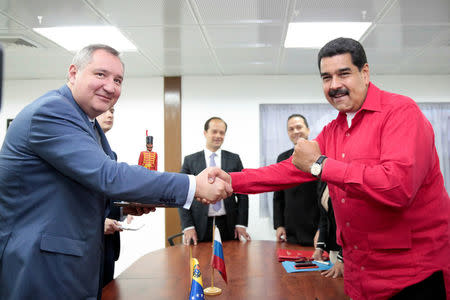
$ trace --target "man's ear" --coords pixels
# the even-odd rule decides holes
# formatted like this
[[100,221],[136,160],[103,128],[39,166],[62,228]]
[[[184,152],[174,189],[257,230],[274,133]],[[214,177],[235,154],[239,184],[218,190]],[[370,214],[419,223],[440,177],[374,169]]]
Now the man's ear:
[[68,73],[68,79],[72,86],[74,84],[78,70],[76,66],[72,64],[73,65],[70,65]]
[[369,85],[370,79],[370,75],[369,66],[367,62],[363,67],[361,71],[364,79],[364,81],[367,87]]

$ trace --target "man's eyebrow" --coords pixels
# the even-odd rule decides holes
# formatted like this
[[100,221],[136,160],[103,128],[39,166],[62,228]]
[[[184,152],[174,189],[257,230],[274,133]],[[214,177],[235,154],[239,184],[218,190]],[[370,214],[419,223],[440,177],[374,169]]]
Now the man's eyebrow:
[[340,69],[337,71],[340,72],[350,71],[352,70],[348,67]]
[[[111,72],[105,69],[99,68],[98,69],[94,69],[94,72],[100,72],[108,74],[111,74]],[[115,76],[121,80],[123,80],[123,76],[121,75],[117,75],[119,76]]]
[[[347,67],[345,68],[338,69],[337,73],[343,73],[341,72],[351,71],[351,68]],[[328,72],[322,72],[324,73],[320,73],[321,77],[328,75],[330,75],[330,73]]]

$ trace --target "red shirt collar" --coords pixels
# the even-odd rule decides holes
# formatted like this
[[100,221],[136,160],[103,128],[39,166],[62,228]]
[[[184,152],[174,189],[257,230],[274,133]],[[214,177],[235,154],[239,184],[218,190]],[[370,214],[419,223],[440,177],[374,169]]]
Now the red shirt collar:
[[[381,111],[381,90],[372,83],[370,82],[369,84],[367,93],[366,98],[363,104],[358,112],[363,110],[374,111]],[[346,113],[340,112],[339,111],[338,119],[341,119],[346,122]]]

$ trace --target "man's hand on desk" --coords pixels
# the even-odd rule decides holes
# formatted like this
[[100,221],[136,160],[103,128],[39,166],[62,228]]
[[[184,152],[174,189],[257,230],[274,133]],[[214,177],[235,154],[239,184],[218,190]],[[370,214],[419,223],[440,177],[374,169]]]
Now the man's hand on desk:
[[224,199],[232,195],[232,189],[230,184],[230,180],[225,181],[220,178],[230,178],[228,174],[219,168],[205,168],[201,173],[196,176],[196,186],[195,197],[201,202],[205,204],[212,204],[222,199]]
[[183,241],[185,245],[190,245],[191,240],[192,240],[194,245],[197,245],[197,239],[198,241],[197,234],[195,228],[191,228],[191,229],[184,230],[184,239]]
[[328,270],[320,272],[322,276],[336,278],[345,276],[344,275],[344,263],[338,260],[333,266],[333,267]]
[[319,248],[316,248],[312,256],[313,259],[316,260],[321,261],[326,260],[323,256],[323,250]]
[[235,226],[235,230],[234,237],[236,239],[241,240],[241,237],[246,240],[251,240],[251,238],[249,234],[247,233],[246,228],[237,226],[236,228]]
[[285,227],[284,227],[281,226],[276,229],[276,240],[279,241],[285,242],[287,241],[286,236],[286,232]]
[[104,234],[112,234],[117,231],[121,232],[122,230],[120,225],[119,222],[113,219],[105,218],[104,229]]

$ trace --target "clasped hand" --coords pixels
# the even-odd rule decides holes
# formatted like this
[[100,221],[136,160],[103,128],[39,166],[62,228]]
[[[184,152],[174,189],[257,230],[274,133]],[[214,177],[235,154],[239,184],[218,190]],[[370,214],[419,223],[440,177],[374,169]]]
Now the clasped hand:
[[315,141],[310,141],[300,138],[295,145],[292,162],[298,169],[305,172],[310,173],[311,167],[314,163],[320,157],[321,153],[318,143]]
[[224,199],[232,195],[233,191],[231,185],[231,178],[229,174],[219,168],[215,167],[209,167],[204,170],[196,176],[196,186],[195,197],[201,202],[205,204],[212,204],[222,199]]

